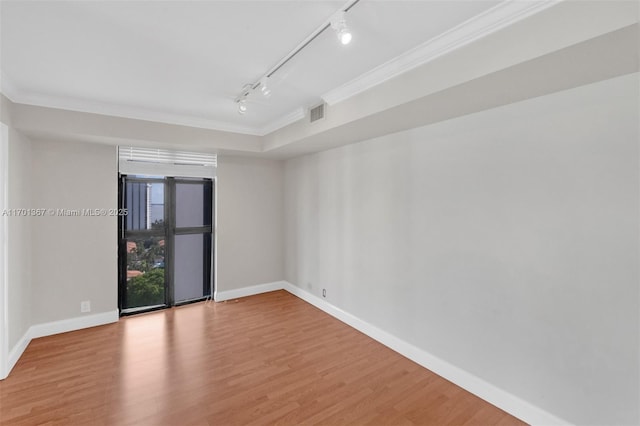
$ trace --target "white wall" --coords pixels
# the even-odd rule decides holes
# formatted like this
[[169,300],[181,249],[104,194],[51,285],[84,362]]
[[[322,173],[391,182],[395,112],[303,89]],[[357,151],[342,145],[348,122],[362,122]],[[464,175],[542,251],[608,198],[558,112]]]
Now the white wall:
[[[9,216],[8,221],[8,317],[8,348],[11,352],[23,337],[31,325],[31,308],[30,304],[31,292],[31,270],[32,266],[31,225],[33,218],[26,216]],[[26,209],[31,207],[31,141],[10,127],[9,132],[8,161],[8,209]]]
[[[4,379],[8,373],[8,327],[6,315],[8,309],[7,304],[6,288],[7,276],[7,267],[8,243],[7,239],[8,221],[5,216],[0,216],[0,379]],[[4,122],[0,121],[0,209],[3,210],[7,207],[8,165],[8,127]]]
[[638,424],[640,392],[639,250],[638,73],[288,161],[285,167],[285,277],[290,282],[317,295],[326,287],[328,302],[559,417],[577,424]]
[[218,156],[217,183],[217,286],[216,291],[224,291],[282,280],[284,275],[283,242],[283,162],[245,157],[227,156]]
[[[49,215],[32,219],[32,264],[33,268],[32,299],[32,323],[39,324],[85,316],[80,313],[80,301],[91,300],[91,314],[111,312],[117,309],[117,218],[113,216],[87,217],[65,217]],[[117,180],[116,147],[97,144],[71,142],[33,141],[32,145],[32,171],[33,205],[38,208],[67,209],[117,209]]]

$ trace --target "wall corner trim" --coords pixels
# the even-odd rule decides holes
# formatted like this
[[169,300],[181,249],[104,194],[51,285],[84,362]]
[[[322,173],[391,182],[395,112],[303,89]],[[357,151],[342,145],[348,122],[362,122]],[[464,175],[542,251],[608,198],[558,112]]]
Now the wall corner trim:
[[512,394],[493,385],[478,377],[394,336],[306,291],[286,281],[284,285],[285,290],[320,309],[339,320],[372,338],[382,344],[479,397],[531,425],[570,425],[571,423],[525,401]]
[[17,343],[10,351],[8,357],[8,362],[4,373],[0,379],[5,379],[9,374],[27,347],[31,340],[30,333],[30,328],[27,331]]

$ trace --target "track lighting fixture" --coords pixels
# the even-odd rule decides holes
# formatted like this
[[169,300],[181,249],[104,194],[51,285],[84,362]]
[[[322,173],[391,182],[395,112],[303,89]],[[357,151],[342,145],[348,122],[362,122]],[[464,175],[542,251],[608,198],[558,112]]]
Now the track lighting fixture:
[[350,43],[352,39],[352,34],[347,26],[345,17],[345,13],[346,12],[342,11],[337,14],[331,22],[331,26],[336,32],[338,38],[343,45],[346,45]]
[[352,34],[346,23],[345,14],[361,0],[347,0],[346,4],[335,13],[331,18],[327,20],[308,36],[295,48],[272,67],[264,73],[260,79],[254,80],[254,82],[245,85],[240,93],[234,100],[238,105],[238,113],[242,115],[247,112],[247,98],[259,88],[260,92],[266,98],[270,97],[271,93],[271,89],[268,84],[270,77],[275,73],[315,39],[330,27],[334,30],[341,44],[346,45],[352,41]]

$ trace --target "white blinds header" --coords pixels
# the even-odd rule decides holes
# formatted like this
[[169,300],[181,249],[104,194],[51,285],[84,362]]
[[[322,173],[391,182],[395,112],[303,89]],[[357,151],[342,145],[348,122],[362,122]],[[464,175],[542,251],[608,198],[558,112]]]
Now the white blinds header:
[[161,149],[130,147],[119,147],[119,172],[125,174],[138,174],[172,176],[193,177],[215,177],[217,162],[217,154],[176,151]]

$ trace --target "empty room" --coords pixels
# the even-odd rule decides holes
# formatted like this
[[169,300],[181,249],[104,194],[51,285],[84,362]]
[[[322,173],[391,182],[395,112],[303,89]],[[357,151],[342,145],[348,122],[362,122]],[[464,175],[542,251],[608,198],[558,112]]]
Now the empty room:
[[640,425],[640,2],[633,0],[201,0],[48,0],[0,0],[0,425],[7,425],[602,425]]

